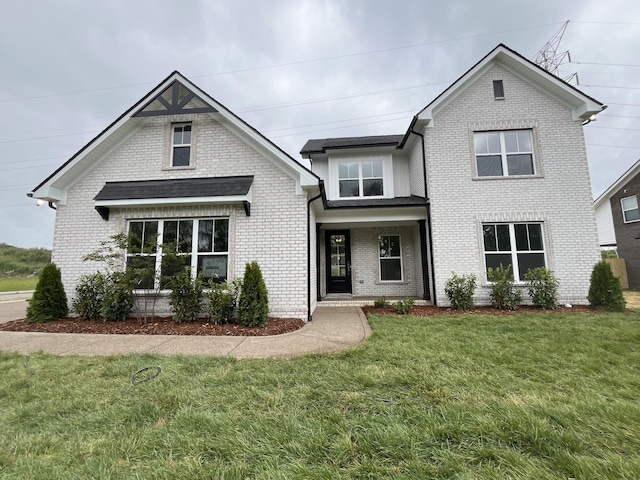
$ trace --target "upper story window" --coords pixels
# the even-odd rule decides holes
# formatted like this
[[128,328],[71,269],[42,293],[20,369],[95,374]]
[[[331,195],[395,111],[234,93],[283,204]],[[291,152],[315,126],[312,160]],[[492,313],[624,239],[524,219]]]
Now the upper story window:
[[341,161],[338,165],[339,187],[339,196],[342,198],[357,197],[369,197],[384,196],[383,160],[367,160],[365,161]]
[[171,161],[171,165],[174,167],[182,167],[190,165],[192,134],[192,125],[188,123],[186,124],[174,124],[172,127],[172,138]]
[[639,210],[637,197],[635,194],[634,196],[626,197],[621,199],[622,211],[625,224],[626,223],[634,222],[640,220],[640,210]]
[[507,131],[475,132],[474,139],[478,177],[526,176],[534,175],[533,146],[531,130],[511,130]]
[[494,98],[497,100],[500,100],[504,99],[504,88],[503,81],[501,80],[494,80],[493,83]]

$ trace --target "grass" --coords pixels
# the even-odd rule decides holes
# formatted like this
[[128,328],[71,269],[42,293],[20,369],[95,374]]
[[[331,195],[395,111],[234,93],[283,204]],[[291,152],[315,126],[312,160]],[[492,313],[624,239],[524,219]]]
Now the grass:
[[0,277],[0,292],[8,292],[30,290],[35,290],[36,285],[38,281],[38,276],[33,276],[31,277]]
[[36,276],[45,265],[50,262],[51,256],[51,251],[43,248],[31,248],[27,249],[11,246],[4,243],[0,243],[0,277],[8,277],[12,276],[25,277],[32,275]]
[[[373,316],[370,320],[374,333],[364,345],[340,354],[311,356],[288,360],[236,360],[224,358],[138,355],[107,357],[66,357],[38,354],[28,357],[0,352],[0,475],[3,479],[130,478],[208,478],[297,479],[361,478],[480,479],[528,478],[623,479],[640,478],[640,320],[636,314],[539,314],[504,316],[461,315],[426,318],[406,316]],[[150,364],[162,366],[162,373],[155,379],[128,389],[131,373]]]

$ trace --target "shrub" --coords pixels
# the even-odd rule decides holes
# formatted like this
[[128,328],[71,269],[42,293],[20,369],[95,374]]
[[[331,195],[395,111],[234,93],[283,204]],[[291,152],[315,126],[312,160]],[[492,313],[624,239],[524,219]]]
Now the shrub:
[[591,307],[593,308],[611,311],[624,311],[626,304],[619,279],[613,275],[610,265],[604,261],[599,261],[594,268],[591,276],[589,292],[587,297]]
[[102,304],[102,314],[105,321],[123,321],[130,317],[134,306],[134,296],[127,275],[123,272],[113,272],[106,276],[104,287],[104,296]]
[[404,315],[410,312],[413,307],[414,303],[414,299],[410,299],[400,300],[392,304],[394,311],[399,314]]
[[533,304],[544,309],[556,309],[558,304],[557,293],[559,282],[551,271],[545,267],[530,269],[524,276],[528,286],[528,292]]
[[238,323],[247,327],[257,326],[264,327],[268,321],[268,293],[259,264],[255,261],[246,265],[238,306]]
[[41,273],[32,298],[29,302],[27,310],[27,317],[30,322],[34,323],[46,322],[59,319],[68,315],[68,309],[67,298],[61,280],[61,273],[54,263],[49,263],[43,269]]
[[506,268],[501,264],[496,269],[488,268],[488,281],[493,282],[490,295],[493,306],[498,309],[507,310],[516,310],[519,306],[521,302],[521,292],[514,288],[513,277],[510,264]]
[[236,308],[238,293],[241,288],[241,281],[237,279],[229,283],[225,282],[221,283],[214,282],[210,282],[210,290],[207,296],[208,300],[207,312],[212,323],[216,324],[231,323]]
[[175,276],[171,282],[171,292],[169,298],[169,302],[172,308],[174,321],[179,323],[196,321],[202,309],[203,287],[201,275],[198,275],[192,280],[188,267],[180,273]]
[[102,273],[96,272],[96,273],[82,276],[76,288],[75,296],[72,301],[72,310],[82,318],[88,320],[100,318],[102,311],[102,307],[104,299],[106,278]]
[[452,277],[448,279],[445,285],[445,292],[453,308],[463,310],[472,310],[474,306],[473,296],[476,288],[476,277],[474,274],[462,275],[459,276],[452,272]]
[[374,300],[374,307],[377,308],[384,308],[389,306],[389,302],[387,301],[385,297],[380,297]]

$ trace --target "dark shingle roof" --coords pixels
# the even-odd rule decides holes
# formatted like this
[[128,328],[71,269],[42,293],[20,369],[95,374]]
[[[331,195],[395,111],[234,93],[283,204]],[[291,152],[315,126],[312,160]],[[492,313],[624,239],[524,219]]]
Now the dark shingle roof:
[[94,200],[99,201],[162,198],[184,198],[247,195],[253,181],[254,176],[235,176],[231,177],[214,177],[179,179],[138,181],[107,182]]
[[386,207],[404,207],[426,205],[425,197],[411,196],[409,197],[400,197],[381,199],[369,199],[347,200],[331,200],[327,201],[327,209],[338,208],[363,208]]
[[315,139],[310,140],[305,144],[300,152],[302,155],[318,153],[325,153],[327,149],[338,149],[366,147],[389,146],[398,146],[405,135],[381,135],[379,136],[349,137],[337,138]]

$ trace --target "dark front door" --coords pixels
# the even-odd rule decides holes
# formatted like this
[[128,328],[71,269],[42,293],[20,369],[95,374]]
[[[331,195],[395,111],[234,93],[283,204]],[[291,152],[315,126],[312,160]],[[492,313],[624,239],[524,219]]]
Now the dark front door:
[[327,293],[352,293],[351,274],[350,233],[347,229],[343,231],[326,231],[325,241],[326,249],[326,255],[327,289]]

